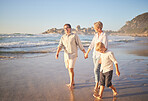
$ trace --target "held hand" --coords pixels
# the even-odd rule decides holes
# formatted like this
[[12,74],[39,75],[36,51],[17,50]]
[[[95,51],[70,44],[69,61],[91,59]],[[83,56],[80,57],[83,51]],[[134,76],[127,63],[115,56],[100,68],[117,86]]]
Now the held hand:
[[84,55],[85,59],[89,58],[88,57],[88,54],[86,52]]
[[119,77],[120,76],[120,72],[118,71],[116,71],[116,75]]
[[59,54],[56,54],[56,59],[58,59]]

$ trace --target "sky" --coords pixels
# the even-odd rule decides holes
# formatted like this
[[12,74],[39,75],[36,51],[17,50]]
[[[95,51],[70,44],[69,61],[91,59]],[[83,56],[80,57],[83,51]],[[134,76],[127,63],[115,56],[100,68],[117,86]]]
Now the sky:
[[67,23],[71,24],[72,28],[76,28],[77,25],[80,25],[82,29],[83,28],[93,27],[94,22],[101,21],[103,24],[103,30],[111,30],[116,31],[120,29],[121,27],[125,25],[126,21],[130,21],[131,20],[138,15],[148,12],[148,0],[0,0],[0,33],[27,33],[38,34],[52,28],[63,28],[63,25]]

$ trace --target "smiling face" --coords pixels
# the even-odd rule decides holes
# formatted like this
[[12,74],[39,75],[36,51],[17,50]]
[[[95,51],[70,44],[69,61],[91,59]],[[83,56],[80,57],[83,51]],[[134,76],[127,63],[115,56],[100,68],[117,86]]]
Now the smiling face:
[[70,26],[66,25],[64,25],[64,30],[66,34],[70,34],[71,30]]
[[103,30],[101,28],[94,26],[95,33],[96,32],[101,32]]
[[103,25],[102,22],[98,21],[99,22],[95,22],[94,25],[94,30],[97,32],[102,32]]

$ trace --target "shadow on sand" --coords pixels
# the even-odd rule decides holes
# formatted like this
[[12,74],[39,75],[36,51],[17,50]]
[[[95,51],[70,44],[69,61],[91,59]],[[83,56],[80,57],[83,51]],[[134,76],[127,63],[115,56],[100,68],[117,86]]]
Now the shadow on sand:
[[75,84],[75,89],[79,89],[88,87],[92,87],[95,86],[95,83],[79,83]]

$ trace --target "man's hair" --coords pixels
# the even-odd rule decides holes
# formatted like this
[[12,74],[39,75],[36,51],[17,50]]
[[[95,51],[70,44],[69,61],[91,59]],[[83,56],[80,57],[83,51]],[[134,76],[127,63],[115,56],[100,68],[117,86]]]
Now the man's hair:
[[69,26],[70,29],[71,27],[71,25],[70,24],[66,24],[63,26]]
[[102,48],[106,46],[101,42],[98,42],[96,45],[96,51],[100,51],[101,47]]
[[94,26],[101,29],[103,28],[103,23],[100,21],[96,22],[95,21]]

